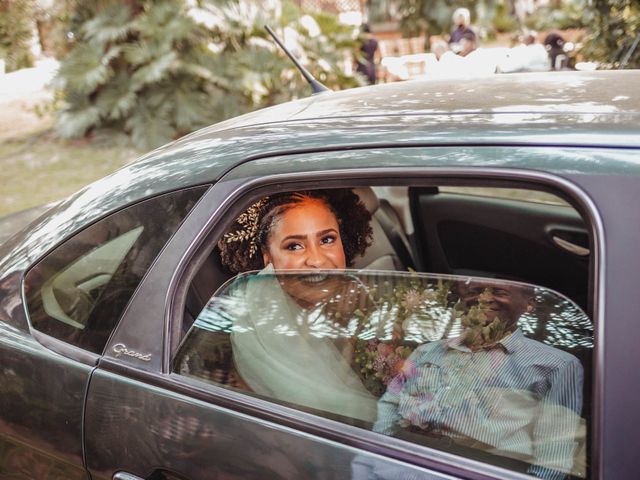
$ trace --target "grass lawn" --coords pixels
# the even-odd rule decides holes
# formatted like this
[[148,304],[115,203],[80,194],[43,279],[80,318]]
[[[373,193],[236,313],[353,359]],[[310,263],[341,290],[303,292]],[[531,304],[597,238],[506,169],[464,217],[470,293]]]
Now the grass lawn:
[[129,147],[97,145],[87,141],[65,141],[56,139],[51,130],[52,120],[38,117],[22,104],[15,105],[10,101],[8,110],[13,110],[14,115],[8,115],[7,104],[3,105],[5,121],[0,124],[0,216],[64,198],[89,183],[110,173],[139,156],[142,152]]

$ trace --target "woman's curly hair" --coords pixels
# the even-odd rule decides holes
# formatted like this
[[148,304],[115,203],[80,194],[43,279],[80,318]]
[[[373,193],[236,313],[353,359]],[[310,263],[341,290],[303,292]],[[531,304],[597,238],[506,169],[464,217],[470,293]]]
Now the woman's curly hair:
[[278,218],[288,210],[308,199],[315,199],[323,201],[337,218],[347,266],[352,266],[354,258],[363,254],[371,244],[372,230],[370,223],[371,215],[357,195],[350,189],[328,189],[324,190],[310,190],[273,194],[255,203],[240,215],[218,243],[222,263],[232,274],[253,270],[258,270],[264,268],[262,252],[266,251],[271,231]]

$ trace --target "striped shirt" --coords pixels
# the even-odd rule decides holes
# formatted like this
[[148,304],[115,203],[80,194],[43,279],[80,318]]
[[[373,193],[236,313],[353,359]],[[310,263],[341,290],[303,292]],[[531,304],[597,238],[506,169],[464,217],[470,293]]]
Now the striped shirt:
[[577,358],[568,353],[525,337],[518,329],[498,343],[495,348],[473,352],[460,343],[460,337],[428,343],[418,347],[408,359],[408,368],[403,368],[403,373],[393,379],[378,404],[378,417],[373,430],[386,434],[392,434],[403,428],[422,431],[428,434],[447,436],[452,439],[470,439],[487,445],[492,453],[524,460],[532,464],[527,473],[544,478],[563,478],[565,474],[560,472],[571,473],[578,436],[582,398],[583,369]]

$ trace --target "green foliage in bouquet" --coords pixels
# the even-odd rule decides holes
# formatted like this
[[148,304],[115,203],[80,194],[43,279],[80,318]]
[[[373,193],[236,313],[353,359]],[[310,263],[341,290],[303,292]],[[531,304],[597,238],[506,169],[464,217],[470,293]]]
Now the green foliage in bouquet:
[[[374,395],[382,395],[393,378],[411,367],[407,360],[415,348],[426,341],[433,340],[440,337],[441,333],[429,338],[429,332],[442,325],[445,318],[453,320],[452,310],[449,306],[449,298],[451,290],[451,282],[439,279],[435,285],[431,283],[424,284],[416,278],[405,283],[391,284],[387,280],[380,287],[372,290],[374,308],[369,313],[360,311],[355,312],[359,320],[359,328],[354,340],[354,367],[361,377],[364,385]],[[422,336],[415,336],[415,331],[420,331]]]
[[299,35],[301,48],[309,53],[308,68],[331,87],[352,87],[357,80],[338,71],[336,59],[343,58],[349,47],[345,31],[327,21],[322,25],[333,30],[311,37],[299,21],[285,18],[295,16],[296,9],[289,4],[285,10],[279,0],[264,2],[256,0],[203,0],[196,2],[181,0],[103,0],[99,2],[79,0],[73,18],[75,43],[62,63],[56,84],[64,93],[64,105],[58,116],[57,133],[64,138],[80,137],[103,130],[119,131],[127,134],[136,146],[146,149],[158,146],[203,126],[253,110],[309,94],[308,88],[292,65],[267,37],[263,25],[270,22],[276,28]]
[[490,304],[492,300],[491,288],[486,288],[483,293],[478,296],[478,304],[471,307],[467,313],[461,316],[461,322],[463,329],[463,336],[462,343],[473,350],[482,347],[492,346],[505,336],[506,332],[506,319],[501,319],[497,316],[487,325],[487,312],[490,308]]
[[5,68],[6,72],[10,72],[23,68],[32,67],[34,60],[30,49],[33,38],[33,29],[35,25],[32,20],[33,16],[33,0],[3,0],[0,4],[0,58],[5,59]]

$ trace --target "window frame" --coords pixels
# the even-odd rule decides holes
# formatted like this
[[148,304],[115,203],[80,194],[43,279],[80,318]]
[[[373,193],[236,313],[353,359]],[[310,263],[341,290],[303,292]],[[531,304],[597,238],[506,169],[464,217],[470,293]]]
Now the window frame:
[[[415,465],[461,475],[488,475],[492,478],[531,478],[502,468],[448,454],[388,437],[381,442],[377,433],[366,431],[327,419],[211,385],[204,387],[171,372],[171,362],[178,347],[187,288],[196,272],[204,262],[215,242],[244,208],[267,193],[308,188],[325,188],[351,186],[436,186],[448,184],[459,186],[485,186],[490,185],[548,191],[566,199],[584,217],[593,245],[593,254],[590,259],[588,315],[593,319],[595,332],[594,347],[590,462],[592,478],[598,478],[599,452],[597,445],[603,390],[600,375],[602,360],[601,344],[604,251],[603,242],[603,225],[594,204],[581,188],[567,179],[551,174],[534,171],[515,169],[454,167],[450,168],[432,167],[403,168],[391,167],[348,169],[268,174],[262,177],[242,177],[242,166],[232,170],[234,176],[228,180],[224,178],[215,186],[220,187],[226,183],[229,190],[224,199],[200,231],[197,244],[183,255],[171,280],[166,312],[167,344],[164,354],[162,371],[170,377],[173,387],[202,399],[309,433],[338,441],[344,444],[383,454],[394,459],[403,460]],[[360,151],[354,153],[367,155]]]

